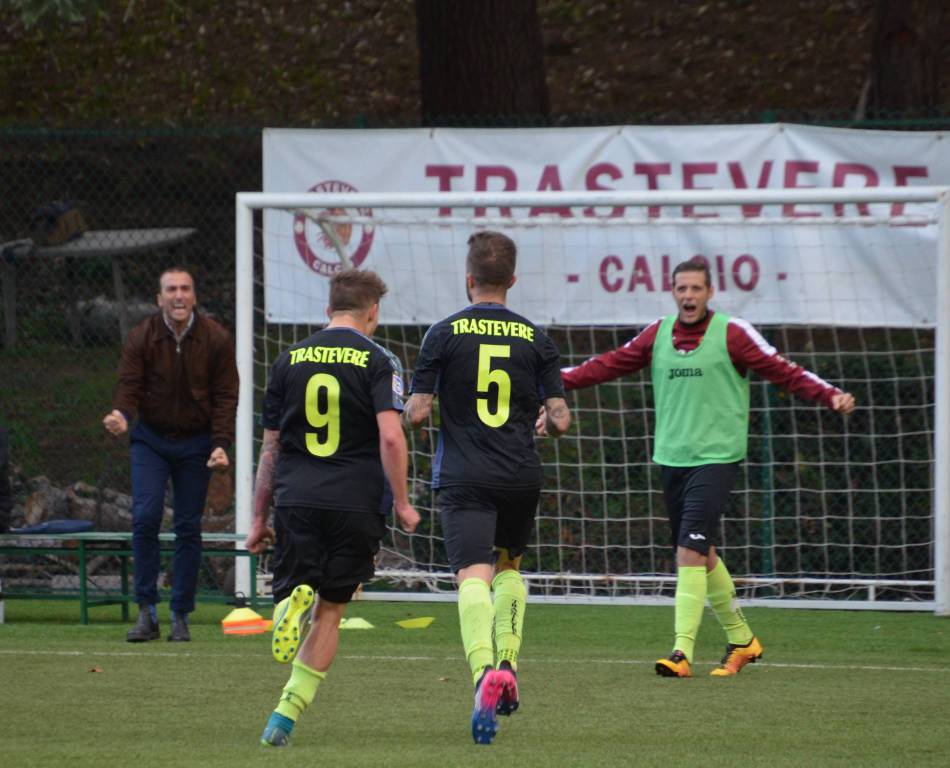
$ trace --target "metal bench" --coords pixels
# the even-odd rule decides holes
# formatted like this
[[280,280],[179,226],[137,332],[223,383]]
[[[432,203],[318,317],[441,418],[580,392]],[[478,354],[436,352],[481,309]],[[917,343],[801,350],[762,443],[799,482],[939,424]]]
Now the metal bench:
[[[8,578],[0,599],[78,599],[80,604],[80,622],[87,625],[89,607],[120,604],[123,620],[129,620],[129,603],[134,601],[134,594],[129,590],[132,532],[87,532],[68,534],[0,534],[0,556],[49,556],[78,560],[78,584],[77,588],[43,589],[11,585]],[[203,557],[249,558],[250,574],[256,574],[259,556],[239,546],[245,539],[244,534],[226,533],[202,533]],[[90,559],[96,557],[117,557],[119,561],[119,590],[97,588],[89,583],[88,567]],[[226,603],[234,600],[231,595],[198,590],[197,601]],[[161,533],[159,537],[164,554],[171,555],[175,537],[173,533]],[[248,604],[255,609],[267,599],[258,596],[255,578],[251,596],[247,596]]]

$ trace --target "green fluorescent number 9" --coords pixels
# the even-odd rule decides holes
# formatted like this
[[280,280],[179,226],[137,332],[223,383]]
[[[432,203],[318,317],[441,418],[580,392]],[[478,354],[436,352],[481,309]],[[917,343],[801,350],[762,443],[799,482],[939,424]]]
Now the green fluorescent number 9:
[[510,345],[502,345],[480,344],[479,349],[477,384],[477,392],[487,394],[492,383],[496,384],[498,391],[496,412],[491,412],[488,397],[477,397],[477,415],[482,422],[491,427],[497,428],[505,424],[509,417],[510,411],[511,383],[509,375],[502,369],[491,369],[492,358],[510,358]]
[[[340,383],[334,376],[324,373],[319,373],[312,376],[308,381],[305,394],[305,413],[308,423],[316,429],[326,428],[325,439],[321,441],[317,432],[307,432],[305,436],[307,450],[312,454],[319,457],[331,456],[338,450],[340,438]],[[326,408],[322,411],[319,406],[321,389],[326,391]]]

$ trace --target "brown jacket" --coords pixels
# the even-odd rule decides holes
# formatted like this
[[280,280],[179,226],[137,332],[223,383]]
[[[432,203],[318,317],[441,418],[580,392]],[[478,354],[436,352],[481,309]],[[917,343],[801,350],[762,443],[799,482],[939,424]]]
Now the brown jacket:
[[129,334],[123,347],[113,407],[125,413],[130,419],[136,416],[151,428],[169,438],[185,437],[210,430],[212,446],[227,448],[233,443],[239,384],[232,335],[216,321],[195,311],[195,321],[182,339],[178,350],[174,336],[165,323],[161,312],[143,320]]

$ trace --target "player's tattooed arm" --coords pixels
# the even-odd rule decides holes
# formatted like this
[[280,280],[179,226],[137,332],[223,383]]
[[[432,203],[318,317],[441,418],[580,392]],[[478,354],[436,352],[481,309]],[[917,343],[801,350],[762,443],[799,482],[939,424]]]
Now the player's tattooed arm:
[[428,420],[431,413],[434,395],[430,393],[414,393],[409,398],[405,405],[402,417],[403,425],[408,429],[415,429],[419,427]]
[[262,552],[274,538],[274,531],[266,525],[273,496],[273,487],[277,458],[280,452],[279,431],[265,429],[260,454],[255,482],[253,519],[245,544],[246,549],[253,552]]
[[560,397],[546,398],[540,411],[535,427],[538,435],[543,436],[560,437],[569,428],[571,421],[571,414],[564,398]]

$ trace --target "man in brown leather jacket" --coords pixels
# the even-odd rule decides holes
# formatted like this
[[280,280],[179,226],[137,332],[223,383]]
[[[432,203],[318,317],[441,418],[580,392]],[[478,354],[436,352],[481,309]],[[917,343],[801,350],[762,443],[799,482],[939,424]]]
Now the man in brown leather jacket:
[[104,417],[103,424],[110,433],[119,437],[127,431],[131,420],[138,418],[130,436],[133,504],[133,544],[135,597],[140,609],[136,624],[126,633],[128,642],[142,642],[160,637],[156,611],[160,553],[158,536],[162,521],[166,485],[170,477],[173,483],[175,544],[171,605],[173,619],[168,641],[190,641],[187,615],[193,611],[198,572],[201,560],[201,520],[212,469],[228,467],[227,450],[233,441],[239,384],[232,335],[217,322],[195,311],[196,297],[192,274],[176,266],[161,273],[157,301],[161,311],[139,323],[129,334],[124,343],[112,411]]

